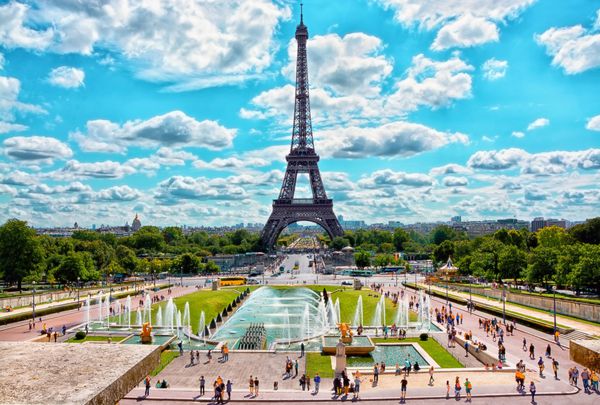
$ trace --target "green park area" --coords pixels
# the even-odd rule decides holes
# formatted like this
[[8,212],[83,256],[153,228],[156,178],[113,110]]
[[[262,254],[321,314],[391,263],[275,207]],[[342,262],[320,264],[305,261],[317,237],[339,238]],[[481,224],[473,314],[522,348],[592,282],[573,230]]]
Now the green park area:
[[108,343],[110,338],[111,343],[115,343],[120,342],[126,338],[126,336],[111,336],[101,335],[90,336],[88,335],[81,339],[77,339],[76,337],[71,338],[66,341],[66,343],[74,343],[78,344],[86,342],[97,342]]

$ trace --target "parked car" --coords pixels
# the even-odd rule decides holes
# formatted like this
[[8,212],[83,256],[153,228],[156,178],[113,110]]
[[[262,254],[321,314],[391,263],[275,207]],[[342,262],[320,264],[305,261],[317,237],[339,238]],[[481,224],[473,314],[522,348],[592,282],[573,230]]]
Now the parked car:
[[342,281],[341,284],[341,285],[345,285],[350,286],[353,284],[352,281],[344,280],[346,281]]

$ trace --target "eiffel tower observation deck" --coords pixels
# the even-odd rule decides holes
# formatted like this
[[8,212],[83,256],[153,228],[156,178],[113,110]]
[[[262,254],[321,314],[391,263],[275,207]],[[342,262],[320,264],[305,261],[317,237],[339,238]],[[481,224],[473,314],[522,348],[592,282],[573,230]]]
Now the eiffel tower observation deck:
[[[315,150],[312,128],[309,91],[307,52],[308,29],[303,20],[302,8],[300,22],[296,29],[295,36],[297,43],[297,58],[294,121],[290,151],[286,158],[287,166],[279,197],[273,201],[273,210],[261,234],[261,242],[264,250],[272,250],[280,233],[290,224],[301,221],[313,222],[321,226],[328,234],[332,238],[343,235],[343,230],[333,211],[333,200],[327,197],[318,166],[319,158]],[[295,198],[297,176],[302,173],[308,174],[313,198]]]

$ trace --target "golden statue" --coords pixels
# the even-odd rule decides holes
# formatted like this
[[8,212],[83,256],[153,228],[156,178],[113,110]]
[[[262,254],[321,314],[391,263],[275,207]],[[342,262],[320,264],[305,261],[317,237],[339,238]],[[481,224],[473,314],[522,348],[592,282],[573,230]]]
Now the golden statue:
[[142,325],[142,330],[140,334],[142,344],[143,343],[151,343],[152,339],[151,335],[152,327],[149,322],[147,322]]
[[347,323],[338,323],[337,326],[341,333],[341,339],[343,343],[351,343],[352,339],[353,333],[351,329],[351,325]]

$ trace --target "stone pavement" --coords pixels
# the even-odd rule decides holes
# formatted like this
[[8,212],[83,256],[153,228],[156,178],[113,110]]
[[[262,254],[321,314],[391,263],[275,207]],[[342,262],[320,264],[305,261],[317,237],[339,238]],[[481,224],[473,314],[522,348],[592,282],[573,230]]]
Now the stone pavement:
[[187,350],[183,356],[175,359],[156,377],[160,379],[166,379],[172,388],[182,388],[187,389],[200,386],[198,382],[201,375],[205,375],[207,390],[219,375],[226,381],[231,380],[237,389],[247,390],[247,382],[250,376],[258,377],[263,388],[272,390],[274,381],[278,382],[280,389],[292,389],[299,388],[299,377],[286,379],[283,378],[286,360],[289,356],[292,361],[298,359],[299,365],[299,376],[305,372],[305,358],[298,358],[298,353],[246,352],[231,351],[227,362],[219,361],[220,353],[214,352],[211,363],[207,363],[206,351],[201,352],[200,359],[200,364],[191,365],[189,353]]
[[[557,323],[563,325],[567,326],[579,331],[582,331],[591,335],[595,335],[600,336],[600,324],[594,325],[582,322],[575,319],[564,317],[557,313],[556,317]],[[520,306],[514,305],[507,301],[506,304],[506,310],[522,314],[530,317],[535,318],[549,322],[554,322],[553,314]],[[495,299],[471,295],[472,302],[480,303],[502,309],[502,303]],[[469,299],[469,295],[468,293],[450,290],[450,294],[463,297],[461,298]],[[445,294],[446,289],[435,286],[431,286],[431,289]],[[421,287],[428,288],[430,287],[428,285],[420,284]]]

